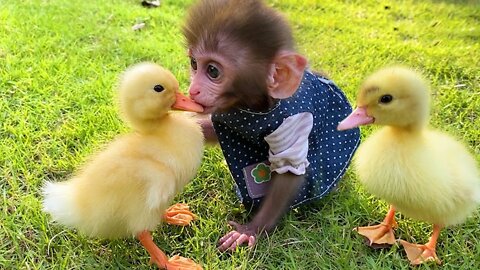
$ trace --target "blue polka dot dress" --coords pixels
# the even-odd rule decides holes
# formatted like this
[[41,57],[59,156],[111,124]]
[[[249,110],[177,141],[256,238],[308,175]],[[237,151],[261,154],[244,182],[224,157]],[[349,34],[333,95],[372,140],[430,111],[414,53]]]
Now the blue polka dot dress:
[[309,201],[321,198],[335,188],[345,172],[360,141],[360,134],[359,129],[340,131],[336,130],[338,123],[351,113],[352,109],[347,99],[341,90],[331,81],[310,72],[306,71],[300,86],[294,95],[286,99],[277,100],[276,104],[269,112],[256,112],[248,110],[236,109],[212,115],[213,124],[221,147],[231,173],[236,183],[236,190],[238,198],[246,205],[257,206],[268,189],[271,174],[269,158],[270,147],[265,138],[277,130],[287,118],[300,114],[308,113],[314,116],[306,143],[308,164],[305,169],[305,183],[291,206],[295,207]]

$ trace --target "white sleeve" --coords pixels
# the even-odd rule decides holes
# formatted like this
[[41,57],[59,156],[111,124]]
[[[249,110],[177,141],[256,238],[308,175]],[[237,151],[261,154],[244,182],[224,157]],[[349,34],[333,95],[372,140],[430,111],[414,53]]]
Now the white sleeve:
[[307,158],[309,144],[308,139],[310,133],[313,126],[313,115],[308,112],[304,112],[286,118],[282,124],[272,133],[265,137],[265,141],[269,144],[270,148],[269,153],[269,158],[271,170],[281,174],[289,171],[294,174],[299,175],[305,174],[306,169],[309,165]]

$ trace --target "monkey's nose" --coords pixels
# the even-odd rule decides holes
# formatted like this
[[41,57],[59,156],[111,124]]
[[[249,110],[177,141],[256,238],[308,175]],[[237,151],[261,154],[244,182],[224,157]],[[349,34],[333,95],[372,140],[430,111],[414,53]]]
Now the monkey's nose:
[[189,92],[190,97],[193,98],[199,94],[201,92],[197,90],[190,89]]

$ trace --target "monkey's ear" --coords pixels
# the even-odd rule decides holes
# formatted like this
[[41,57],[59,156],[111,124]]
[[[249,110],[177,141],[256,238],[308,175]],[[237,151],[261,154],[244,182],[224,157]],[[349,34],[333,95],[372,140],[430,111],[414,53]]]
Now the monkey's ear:
[[306,58],[299,54],[294,52],[281,52],[275,58],[268,75],[268,92],[271,97],[278,99],[283,99],[292,96],[296,91],[303,77],[303,74],[307,64]]

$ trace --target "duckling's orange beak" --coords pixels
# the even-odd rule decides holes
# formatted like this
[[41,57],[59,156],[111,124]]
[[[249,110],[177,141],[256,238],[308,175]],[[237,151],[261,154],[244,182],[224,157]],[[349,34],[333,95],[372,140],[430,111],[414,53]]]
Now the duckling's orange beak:
[[376,120],[372,117],[367,115],[367,112],[365,107],[358,107],[348,116],[338,124],[337,129],[339,131],[351,129],[357,127],[361,125],[367,125],[372,123]]
[[172,108],[186,111],[199,112],[199,113],[204,111],[203,107],[199,104],[193,101],[193,100],[186,96],[178,92],[176,92],[176,100],[174,104],[173,103]]

